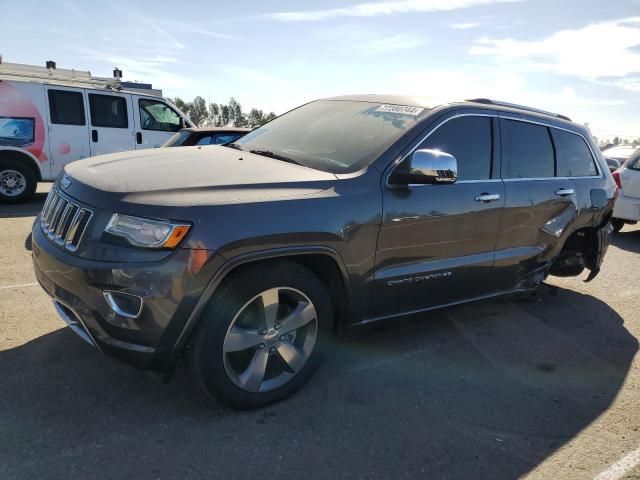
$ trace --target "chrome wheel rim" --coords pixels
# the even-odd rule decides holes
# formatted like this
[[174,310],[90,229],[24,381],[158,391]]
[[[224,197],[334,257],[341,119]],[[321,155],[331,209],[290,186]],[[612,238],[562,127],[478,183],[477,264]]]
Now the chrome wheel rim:
[[249,392],[267,392],[283,386],[294,378],[302,369],[313,352],[317,340],[318,324],[316,309],[310,299],[301,291],[287,287],[276,287],[262,292],[251,299],[236,314],[227,331],[223,345],[223,361],[225,370],[229,378],[237,387]]
[[0,191],[3,195],[12,197],[20,195],[25,191],[27,182],[23,174],[18,171],[10,169],[0,171]]

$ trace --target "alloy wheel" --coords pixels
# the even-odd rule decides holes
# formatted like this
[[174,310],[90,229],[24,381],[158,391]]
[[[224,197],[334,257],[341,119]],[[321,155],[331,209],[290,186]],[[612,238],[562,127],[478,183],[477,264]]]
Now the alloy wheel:
[[266,392],[277,388],[287,383],[300,372],[313,352],[318,334],[318,323],[316,310],[310,299],[301,291],[287,287],[277,287],[263,291],[247,302],[236,314],[229,327],[223,343],[223,359],[225,371],[232,382],[241,389],[250,392]]

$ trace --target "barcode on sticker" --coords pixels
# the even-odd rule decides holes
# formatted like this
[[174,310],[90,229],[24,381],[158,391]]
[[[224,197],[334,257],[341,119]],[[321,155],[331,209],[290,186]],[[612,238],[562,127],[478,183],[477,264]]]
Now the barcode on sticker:
[[412,106],[392,105],[382,105],[375,110],[377,112],[383,112],[401,114],[407,115],[416,116],[423,112],[424,108],[416,107]]

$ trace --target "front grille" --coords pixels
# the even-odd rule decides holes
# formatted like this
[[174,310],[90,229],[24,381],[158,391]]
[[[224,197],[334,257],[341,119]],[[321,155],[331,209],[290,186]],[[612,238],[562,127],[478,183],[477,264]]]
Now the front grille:
[[46,200],[42,211],[40,215],[40,224],[43,231],[48,237],[52,241],[70,251],[75,252],[86,230],[93,213],[91,210],[82,207],[64,198],[54,186],[51,191]]

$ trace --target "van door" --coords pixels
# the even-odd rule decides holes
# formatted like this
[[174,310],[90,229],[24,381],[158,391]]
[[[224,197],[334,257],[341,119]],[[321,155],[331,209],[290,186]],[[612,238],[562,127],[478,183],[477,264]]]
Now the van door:
[[130,94],[106,92],[95,93],[88,89],[87,94],[90,116],[91,155],[93,156],[135,149],[135,141],[133,131],[134,126]]
[[48,133],[49,139],[49,152],[51,171],[51,178],[55,179],[65,165],[71,162],[91,156],[89,141],[89,133],[84,95],[82,89],[53,86],[46,86],[46,98],[49,121]]
[[504,205],[504,186],[499,174],[493,139],[498,121],[483,115],[454,116],[437,126],[416,149],[435,149],[452,154],[458,160],[458,182],[451,184],[392,186],[383,186],[383,219],[378,239],[374,280],[373,316],[379,317],[399,312],[409,312],[491,294],[497,290],[498,281],[494,272],[494,252]]
[[158,99],[138,97],[133,96],[133,100],[134,104],[136,124],[136,149],[155,148],[162,146],[173,134],[182,128],[181,115],[163,101]]

